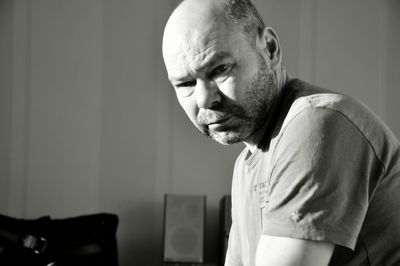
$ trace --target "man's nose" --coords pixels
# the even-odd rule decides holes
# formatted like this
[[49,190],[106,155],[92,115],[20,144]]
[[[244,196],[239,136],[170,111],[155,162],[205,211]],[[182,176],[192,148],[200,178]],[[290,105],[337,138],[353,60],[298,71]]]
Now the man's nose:
[[202,81],[198,81],[196,85],[195,92],[196,99],[197,105],[201,110],[201,108],[206,109],[210,109],[221,101],[221,95],[218,86],[213,82]]

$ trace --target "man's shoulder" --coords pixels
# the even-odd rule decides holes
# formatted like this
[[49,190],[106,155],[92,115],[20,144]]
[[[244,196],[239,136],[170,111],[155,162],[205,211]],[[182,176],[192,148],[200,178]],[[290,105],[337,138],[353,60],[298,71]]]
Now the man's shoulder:
[[316,86],[300,80],[293,80],[290,84],[289,94],[292,99],[290,107],[285,120],[288,121],[302,112],[306,110],[310,112],[320,112],[324,110],[328,110],[343,115],[356,124],[359,119],[361,114],[368,116],[374,116],[372,112],[364,104],[350,96],[337,92]]
[[341,93],[337,92],[313,85],[303,81],[297,79],[290,82],[290,92],[292,99],[293,97],[292,107],[303,108],[311,107],[316,108],[325,108],[334,110],[338,110],[360,104],[356,100],[349,96]]
[[[366,140],[383,164],[388,166],[390,158],[390,154],[398,154],[400,148],[399,143],[396,137],[383,121],[370,108],[360,101],[350,96],[320,88],[306,83],[302,81],[297,81],[292,86],[293,100],[289,111],[284,120],[283,125],[280,129],[281,134],[291,125],[291,132],[294,136],[307,138],[307,135],[303,134],[299,135],[300,129],[308,128],[317,132],[320,128],[334,129],[345,122],[347,125],[351,125],[352,130],[359,134],[353,134],[359,136]],[[337,132],[347,136],[349,131],[341,130]]]

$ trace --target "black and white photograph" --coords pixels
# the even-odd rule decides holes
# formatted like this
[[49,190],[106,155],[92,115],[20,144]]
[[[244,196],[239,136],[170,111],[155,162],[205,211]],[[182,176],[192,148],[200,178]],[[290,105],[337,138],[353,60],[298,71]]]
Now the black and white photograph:
[[400,0],[21,0],[0,0],[0,266],[400,266]]

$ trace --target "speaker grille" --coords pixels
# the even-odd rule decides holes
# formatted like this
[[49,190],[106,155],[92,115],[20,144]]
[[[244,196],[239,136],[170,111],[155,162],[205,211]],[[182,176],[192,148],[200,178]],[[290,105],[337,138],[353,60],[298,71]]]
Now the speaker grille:
[[165,210],[164,233],[164,262],[189,262],[196,263],[204,261],[204,234],[205,212],[205,196],[172,195],[165,195]]

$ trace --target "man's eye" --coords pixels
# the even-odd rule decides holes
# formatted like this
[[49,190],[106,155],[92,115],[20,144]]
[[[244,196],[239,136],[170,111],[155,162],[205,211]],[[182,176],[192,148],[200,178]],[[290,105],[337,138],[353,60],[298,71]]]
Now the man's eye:
[[228,64],[222,64],[220,65],[219,65],[215,68],[213,70],[211,74],[211,76],[218,76],[228,74],[232,68],[232,65]]
[[196,81],[195,80],[193,81],[189,81],[180,83],[175,85],[177,95],[181,97],[189,97],[193,92],[196,85]]
[[186,81],[188,82],[183,82],[176,85],[176,87],[191,87],[196,85],[196,81]]

